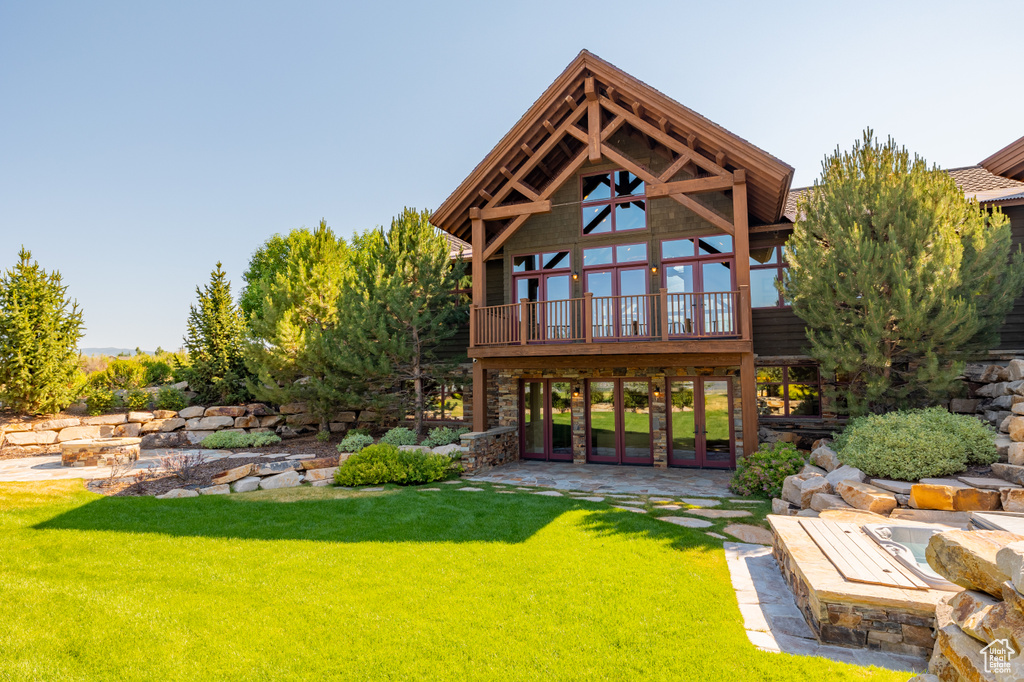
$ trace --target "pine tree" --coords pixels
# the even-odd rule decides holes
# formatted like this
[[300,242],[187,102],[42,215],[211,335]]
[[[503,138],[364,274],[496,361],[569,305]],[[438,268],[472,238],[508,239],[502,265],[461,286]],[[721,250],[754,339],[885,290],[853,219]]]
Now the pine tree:
[[452,363],[440,362],[436,354],[437,347],[455,334],[466,315],[466,308],[455,291],[464,273],[462,261],[452,262],[448,243],[428,221],[429,213],[407,208],[391,222],[390,229],[378,228],[353,239],[353,265],[342,308],[342,324],[351,339],[344,349],[344,363],[365,376],[374,378],[382,389],[389,386],[391,390],[378,396],[390,396],[415,415],[415,430],[421,433],[428,385],[443,380]]
[[347,245],[336,237],[323,219],[319,227],[311,233],[306,229],[293,231],[288,237],[285,259],[271,276],[260,280],[259,314],[249,318],[250,339],[246,346],[246,363],[257,378],[249,385],[258,398],[279,404],[302,401],[307,403],[310,412],[318,417],[321,431],[327,429],[331,418],[340,410],[361,403],[359,395],[365,388],[344,363],[345,330],[339,328],[339,299],[349,265]]
[[17,412],[42,413],[59,412],[76,399],[75,389],[79,366],[78,343],[84,330],[82,313],[77,304],[66,297],[67,289],[58,270],[48,273],[31,259],[31,253],[22,247],[19,253],[19,262],[0,277],[0,401]]
[[203,289],[196,287],[197,303],[191,305],[184,345],[188,354],[189,364],[186,374],[191,389],[197,393],[197,400],[204,404],[232,404],[246,401],[250,396],[246,383],[249,376],[245,366],[242,351],[245,325],[240,310],[234,303],[230,291],[230,285],[219,261],[211,274],[210,281]]
[[798,208],[798,220],[787,244],[787,269],[780,288],[806,326],[812,354],[825,372],[848,376],[850,384],[845,396],[852,415],[934,402],[947,397],[968,355],[996,346],[1000,325],[1024,287],[1024,255],[1019,251],[1010,258],[1010,223],[997,208],[991,211],[966,198],[950,176],[896,145],[892,139],[881,145],[868,129],[850,152],[836,152],[824,160],[822,177]]
[[267,239],[251,256],[247,270],[243,274],[244,285],[239,296],[239,305],[247,321],[263,316],[263,307],[264,285],[273,281],[279,271],[284,268],[290,251],[296,240],[296,235],[309,234],[307,229],[295,230],[287,236],[276,234]]

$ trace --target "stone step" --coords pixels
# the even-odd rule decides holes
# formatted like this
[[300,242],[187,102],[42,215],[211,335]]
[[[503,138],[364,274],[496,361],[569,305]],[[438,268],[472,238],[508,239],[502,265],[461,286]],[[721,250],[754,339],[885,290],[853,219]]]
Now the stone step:
[[913,483],[909,482],[884,479],[871,479],[870,483],[876,487],[889,491],[896,494],[909,495],[911,487]]
[[898,504],[894,495],[890,492],[865,483],[854,481],[841,481],[836,485],[836,490],[845,502],[856,508],[887,516]]
[[1002,488],[1018,488],[1022,486],[999,478],[987,477],[959,477],[960,481],[971,487],[990,490],[998,490]]
[[1001,463],[992,463],[992,470],[995,475],[1005,480],[1018,485],[1024,485],[1024,466]]

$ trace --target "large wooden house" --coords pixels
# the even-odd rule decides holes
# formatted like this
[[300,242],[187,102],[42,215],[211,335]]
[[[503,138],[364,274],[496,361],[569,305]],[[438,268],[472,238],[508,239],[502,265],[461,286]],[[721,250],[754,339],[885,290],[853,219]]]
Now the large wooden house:
[[[826,434],[834,427],[838,411],[823,398],[823,376],[807,355],[804,328],[774,287],[785,265],[782,248],[792,228],[798,190],[790,191],[794,168],[585,50],[574,60],[431,217],[433,224],[467,244],[471,255],[472,297],[467,353],[472,362],[472,418],[474,432],[499,434],[485,464],[516,459],[731,468],[739,457],[757,448],[759,424]],[[1024,184],[979,167],[961,170],[971,192]],[[1008,154],[992,163],[1011,163],[1015,155]]]

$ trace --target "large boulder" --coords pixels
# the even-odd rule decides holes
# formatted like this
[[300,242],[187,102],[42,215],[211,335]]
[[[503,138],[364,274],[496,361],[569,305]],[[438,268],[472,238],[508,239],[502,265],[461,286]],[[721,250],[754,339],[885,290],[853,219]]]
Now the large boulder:
[[1004,531],[975,531],[949,530],[934,535],[930,538],[926,551],[926,558],[931,568],[951,582],[971,590],[982,591],[997,597],[1001,595],[1002,584],[1010,578],[997,565],[996,555],[1001,548],[1013,542],[1024,540],[1024,536]]
[[154,496],[157,499],[172,499],[194,497],[198,497],[199,493],[195,490],[178,488],[169,491],[163,494]]
[[992,471],[998,477],[1018,485],[1024,485],[1024,466],[996,462],[991,465]]
[[162,420],[160,427],[160,431],[165,432],[173,431],[184,427],[186,423],[185,419],[176,417],[172,418],[167,418]]
[[1009,435],[1012,441],[1017,442],[1024,442],[1024,416],[1013,416],[1009,421],[1006,431]]
[[327,480],[332,481],[335,473],[338,469],[338,467],[330,467],[328,468],[312,469],[305,472],[304,480],[311,483],[317,481]]
[[152,433],[144,435],[141,439],[141,447],[144,449],[169,448],[178,447],[184,445],[188,442],[183,432],[170,432],[168,433]]
[[273,428],[284,424],[285,417],[279,415],[272,415],[268,416],[260,417],[260,428]]
[[127,421],[127,414],[113,414],[84,417],[80,420],[81,424],[86,425],[106,425],[113,426],[126,423]]
[[309,413],[303,413],[299,414],[288,414],[285,419],[287,424],[292,427],[305,426],[314,426],[319,424],[319,419],[316,415]]
[[178,417],[177,412],[170,410],[155,409],[153,411],[154,419],[161,420],[169,419]]
[[862,482],[852,481],[840,481],[836,488],[836,492],[849,504],[855,508],[886,516],[897,506],[897,501],[893,493],[881,489]]
[[1017,487],[1013,488],[1008,487],[1000,489],[1000,499],[1002,508],[1004,511],[1017,513],[1024,512],[1024,488]]
[[811,497],[810,509],[820,512],[832,509],[851,509],[851,506],[843,500],[840,496],[829,494],[818,493]]
[[956,490],[953,486],[926,484],[918,484],[912,485],[909,502],[909,506],[916,509],[926,509],[954,511],[954,498]]
[[233,418],[245,415],[246,408],[242,406],[213,406],[207,408],[204,416],[209,417],[231,417]]
[[840,481],[850,481],[863,482],[867,476],[858,468],[847,465],[842,465],[830,472],[825,478],[834,489]]
[[[227,428],[232,428],[234,425],[234,418],[229,416],[205,416],[201,418],[196,426],[189,425],[190,430],[215,430]],[[209,415],[209,410],[214,408],[208,408],[207,413]]]
[[268,476],[284,472],[298,470],[302,469],[301,463],[297,461],[280,461],[278,462],[262,463],[256,465],[252,475],[259,476]]
[[[951,608],[947,602],[952,596],[939,602],[936,608],[936,643],[932,662],[928,669],[937,672],[941,670],[944,675],[941,679],[945,682],[964,682],[998,681],[996,677],[986,672],[986,660],[982,650],[985,645],[969,635],[952,620]],[[946,663],[935,662],[935,658],[939,653]]]
[[783,481],[782,494],[782,498],[795,505],[802,507],[801,500],[801,487],[805,480],[811,477],[811,474],[796,474],[785,477]]
[[307,403],[303,402],[297,402],[295,403],[289,403],[280,406],[279,410],[280,414],[288,415],[289,414],[300,414],[308,411]]
[[54,419],[41,422],[34,424],[32,428],[37,431],[44,430],[58,430],[79,426],[81,422],[78,418],[62,418],[60,419]]
[[250,415],[235,417],[234,424],[235,428],[259,428],[260,424],[259,417]]
[[226,484],[231,483],[251,475],[255,469],[255,465],[251,464],[246,464],[225,471],[211,478],[211,483],[215,485]]
[[178,416],[185,419],[199,418],[204,416],[206,408],[202,406],[190,406],[179,411]]
[[259,488],[262,479],[254,476],[247,476],[230,484],[231,491],[235,493],[248,492],[256,490]]
[[138,423],[123,423],[112,427],[113,429],[112,435],[115,437],[126,437],[135,438],[140,436],[142,424]]
[[142,423],[154,420],[154,416],[152,412],[134,411],[129,411],[127,417],[129,422]]
[[999,639],[1008,640],[1017,652],[1021,652],[1024,644],[1024,616],[1009,603],[991,598],[984,594],[968,590],[955,594],[948,602],[951,609],[951,618],[964,632],[980,642],[987,644]]
[[57,441],[62,442],[74,440],[95,439],[101,438],[100,426],[93,426],[78,426],[62,429],[58,434]]
[[323,468],[333,467],[338,465],[339,458],[336,454],[335,456],[330,456],[304,460],[299,460],[302,469],[309,470]]
[[19,446],[42,445],[56,443],[58,438],[58,432],[54,431],[22,431],[18,432],[6,432],[4,438],[5,444]]
[[1011,382],[1019,381],[1024,379],[1024,360],[1018,359],[1013,359],[1008,364],[1006,368],[1007,375],[1007,379]]
[[273,415],[274,413],[273,409],[263,403],[253,403],[246,406],[246,414],[258,417]]
[[787,501],[779,498],[772,498],[772,514],[784,516],[789,516],[795,513],[798,509]]
[[986,490],[973,487],[968,487],[955,490],[953,503],[955,511],[994,511],[1001,509],[1000,494],[998,490]]
[[198,489],[198,492],[202,495],[219,495],[231,493],[229,485],[225,484],[214,485]]
[[275,489],[292,487],[296,487],[301,484],[302,478],[296,471],[286,471],[286,472],[262,478],[259,485],[260,489]]
[[810,507],[813,496],[817,494],[829,494],[833,493],[833,489],[825,477],[818,475],[813,475],[803,481],[800,487],[800,507],[806,509]]
[[829,472],[833,471],[841,466],[837,453],[825,444],[812,451],[810,458],[813,463]]
[[1024,590],[1024,542],[1016,542],[1008,545],[999,550],[996,555],[996,563],[1000,570],[1008,576],[1011,583],[1019,592]]

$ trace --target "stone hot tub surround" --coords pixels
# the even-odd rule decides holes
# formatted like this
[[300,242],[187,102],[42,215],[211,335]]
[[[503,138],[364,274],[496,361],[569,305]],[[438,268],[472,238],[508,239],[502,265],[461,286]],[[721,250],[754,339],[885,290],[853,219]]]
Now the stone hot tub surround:
[[60,444],[62,465],[68,467],[101,466],[111,466],[117,463],[128,463],[138,461],[140,454],[141,438],[110,438],[95,440],[77,440],[65,441]]

